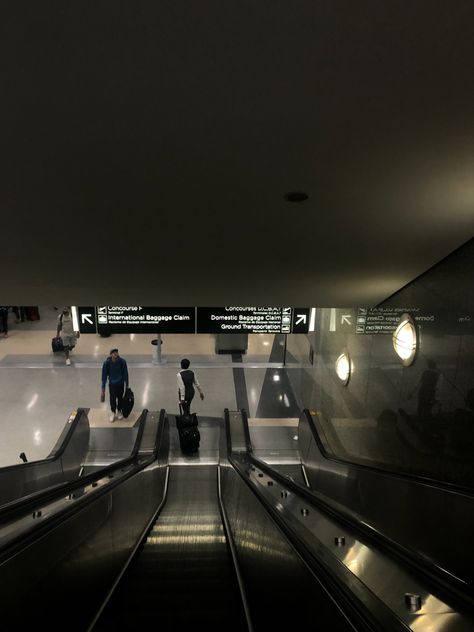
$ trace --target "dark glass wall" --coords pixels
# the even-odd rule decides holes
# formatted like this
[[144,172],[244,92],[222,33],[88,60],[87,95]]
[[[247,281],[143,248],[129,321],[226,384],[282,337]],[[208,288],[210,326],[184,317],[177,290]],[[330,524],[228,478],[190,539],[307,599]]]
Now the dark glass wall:
[[[462,486],[474,487],[474,239],[407,286],[377,308],[364,312],[364,308],[318,310],[317,332],[312,342],[315,349],[315,367],[302,381],[301,404],[317,414],[329,451],[336,457],[395,471],[419,475]],[[412,315],[418,335],[417,354],[412,366],[404,366],[394,351],[392,334],[403,311]],[[335,360],[345,350],[351,358],[352,372],[348,383],[345,387],[336,375]]]

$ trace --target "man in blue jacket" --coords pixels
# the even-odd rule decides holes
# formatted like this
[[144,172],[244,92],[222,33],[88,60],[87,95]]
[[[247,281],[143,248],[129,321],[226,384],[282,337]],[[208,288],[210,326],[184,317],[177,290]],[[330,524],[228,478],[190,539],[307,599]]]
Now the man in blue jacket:
[[[124,391],[128,386],[129,380],[127,364],[125,360],[119,356],[118,348],[110,350],[110,355],[103,364],[102,371],[102,401],[104,400],[105,394],[105,386],[108,378],[109,382],[110,403],[111,409],[110,422],[113,422],[117,417],[119,420],[123,419],[122,408],[122,402]],[[116,418],[116,411],[118,411],[118,415]]]

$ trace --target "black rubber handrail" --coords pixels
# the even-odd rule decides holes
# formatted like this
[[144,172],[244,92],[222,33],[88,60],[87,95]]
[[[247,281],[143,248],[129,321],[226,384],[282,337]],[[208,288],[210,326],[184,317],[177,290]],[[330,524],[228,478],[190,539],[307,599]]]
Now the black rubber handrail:
[[[258,499],[273,520],[280,531],[284,534],[295,550],[309,567],[316,578],[323,582],[326,588],[339,604],[343,603],[346,616],[350,612],[351,620],[357,620],[357,630],[367,632],[378,632],[382,629],[388,632],[401,632],[407,628],[399,624],[392,616],[387,608],[382,608],[384,614],[380,613],[380,602],[369,590],[365,591],[365,595],[370,605],[364,603],[354,595],[348,584],[336,578],[329,568],[318,559],[310,549],[303,543],[294,530],[288,527],[282,519],[280,514],[273,507],[264,496],[258,493],[244,472],[245,466],[231,454],[228,460],[233,468]],[[249,465],[254,458],[239,452],[237,456]],[[383,618],[383,628],[379,627]],[[377,617],[374,613],[379,610]]]
[[[126,467],[135,461],[138,455],[140,445],[138,440],[142,438],[146,421],[148,410],[144,409],[139,418],[139,429],[132,453],[127,457],[72,481],[65,482],[50,488],[36,492],[27,496],[3,505],[0,509],[0,524],[13,519],[18,515],[32,512],[40,506],[48,503],[58,496],[66,496],[81,487],[84,487],[92,483],[97,479],[102,478],[117,469]],[[156,452],[158,443],[162,418],[164,411],[160,411],[160,419],[158,425],[154,451],[143,464],[148,465],[148,461],[153,459]]]
[[450,491],[474,498],[474,490],[471,488],[452,483],[442,481],[421,475],[396,471],[385,468],[382,464],[378,466],[361,463],[356,462],[329,454],[324,447],[312,415],[308,409],[304,409],[303,413],[306,417],[313,437],[321,454],[326,460],[355,468],[361,469],[388,476],[392,478],[398,478],[409,481],[414,482],[442,490]]
[[94,494],[85,495],[79,504],[75,503],[45,520],[40,522],[25,533],[21,533],[0,550],[0,561],[6,557],[13,555],[15,551],[33,542],[60,523],[95,501],[105,494],[109,494],[116,487],[120,485],[152,463],[160,452],[163,441],[167,418],[163,408],[160,413],[155,440],[155,446],[152,454],[142,461],[137,461],[137,455],[134,459],[129,457],[88,475],[70,484],[65,484],[61,490],[55,490],[54,494],[45,493],[42,499],[38,499],[34,504],[30,503],[25,507],[16,509],[15,513],[9,517],[13,520],[16,516],[21,517],[41,508],[46,504],[60,498],[64,498],[73,493],[78,489],[88,486],[96,480],[110,474],[118,469],[122,469],[127,465],[135,463],[136,466],[122,477],[113,480],[107,485],[97,489]]
[[[472,587],[468,586],[463,580],[414,551],[405,547],[370,525],[357,520],[353,514],[346,512],[335,506],[316,490],[311,490],[295,481],[288,476],[279,472],[263,461],[250,453],[246,455],[246,460],[249,464],[259,468],[282,485],[287,487],[290,491],[304,498],[307,502],[328,515],[362,538],[371,542],[385,554],[411,569],[427,583],[448,596],[448,598],[465,608],[467,600],[470,606],[474,608],[474,599],[471,593]],[[322,445],[317,435],[318,447]],[[246,417],[243,424],[248,423]]]
[[232,452],[232,444],[231,437],[230,428],[229,409],[225,408],[224,411],[224,424],[225,426],[226,440],[227,457],[228,459]]
[[248,419],[247,411],[245,409],[241,409],[241,411],[243,422],[243,428],[247,451],[249,454],[253,453],[253,449],[250,434]]

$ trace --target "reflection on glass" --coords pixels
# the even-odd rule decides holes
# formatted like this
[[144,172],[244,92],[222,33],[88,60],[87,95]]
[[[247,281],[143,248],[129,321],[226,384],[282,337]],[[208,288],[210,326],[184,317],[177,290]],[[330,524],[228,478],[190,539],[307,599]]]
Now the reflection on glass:
[[400,322],[393,335],[393,347],[405,366],[411,365],[414,359],[416,354],[417,340],[416,329],[413,321],[408,314],[403,314]]
[[347,385],[350,377],[351,371],[351,362],[348,353],[343,353],[336,359],[335,367],[336,373],[340,380],[342,381],[343,385]]

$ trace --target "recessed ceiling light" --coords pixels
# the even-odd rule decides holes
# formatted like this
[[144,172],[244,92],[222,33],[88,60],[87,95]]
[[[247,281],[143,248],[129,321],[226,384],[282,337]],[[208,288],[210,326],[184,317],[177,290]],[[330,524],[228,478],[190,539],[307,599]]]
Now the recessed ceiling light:
[[308,194],[304,193],[306,192],[291,192],[287,193],[284,197],[286,201],[293,202],[300,202],[304,201],[308,199]]

